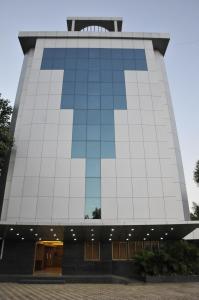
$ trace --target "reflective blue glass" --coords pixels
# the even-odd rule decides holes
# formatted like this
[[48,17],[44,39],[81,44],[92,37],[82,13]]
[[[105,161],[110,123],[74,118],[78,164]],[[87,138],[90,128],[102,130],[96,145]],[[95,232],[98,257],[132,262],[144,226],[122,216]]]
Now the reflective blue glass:
[[87,145],[86,156],[88,158],[100,158],[100,142],[94,141],[87,141]]
[[85,158],[86,156],[86,142],[84,141],[73,141],[72,146],[72,150],[71,157],[74,158]]
[[100,77],[100,81],[103,82],[112,82],[113,80],[112,71],[105,70],[101,70]]
[[86,141],[86,125],[74,125],[73,128],[73,139],[79,141],[77,140]]
[[82,69],[85,70],[83,69],[87,70],[88,68],[88,60],[86,59],[79,59],[81,58],[77,59],[76,66],[77,69]]
[[100,95],[100,83],[98,82],[88,82],[88,95]]
[[83,59],[88,58],[89,53],[89,49],[87,48],[77,48],[77,57],[80,58],[85,58]]
[[76,59],[65,58],[64,63],[64,69],[70,70],[69,69],[75,70],[76,68]]
[[73,123],[76,124],[83,124],[83,125],[87,123],[87,110],[75,110],[74,112],[73,119]]
[[100,57],[104,59],[111,59],[111,53],[110,49],[106,48],[108,49],[104,48],[101,48],[100,51]]
[[66,82],[64,81],[68,82],[67,81],[71,82],[75,82],[75,71],[74,70],[70,70],[69,72],[69,70],[65,70],[64,73],[63,81]]
[[98,95],[99,96],[95,95],[91,95],[93,96],[88,95],[88,109],[100,109],[100,96]]
[[44,59],[46,60],[42,60],[41,67],[41,69],[49,70],[53,69],[53,62],[51,58],[47,59],[49,58]]
[[146,59],[145,54],[145,50],[143,49],[135,49],[135,55],[136,59],[140,59],[145,60]]
[[113,109],[114,106],[112,105],[114,104],[113,100],[113,96],[101,96],[101,109]]
[[69,58],[76,58],[77,56],[77,48],[67,48],[66,51],[67,49],[66,53],[66,57]]
[[125,59],[130,60],[131,59],[135,59],[135,53],[136,49],[125,49],[125,51],[123,51],[123,57],[124,61]]
[[119,60],[112,60],[112,66],[113,70],[123,70],[123,60],[121,59],[117,59]]
[[147,68],[146,60],[136,60],[136,70],[146,70]]
[[124,69],[127,70],[133,70],[131,69],[136,70],[136,61],[134,60],[124,60],[123,64],[124,62]]
[[101,175],[101,160],[99,159],[90,159],[90,158],[86,160],[86,177],[100,177]]
[[110,60],[108,59],[102,59],[100,62],[100,68],[104,70],[112,70],[112,62],[110,58]]
[[100,123],[100,110],[88,110],[87,120],[87,124],[90,125],[99,125]]
[[55,51],[54,56],[56,58],[60,58],[58,59],[63,58],[66,56],[66,52],[67,52],[65,48],[57,48]]
[[52,68],[58,70],[62,70],[63,68],[64,63],[64,59],[54,59],[52,64]]
[[85,82],[87,82],[88,78],[88,71],[86,70],[77,70],[76,73],[76,81]]
[[102,141],[101,144],[101,158],[115,158],[115,142]]
[[114,114],[113,110],[101,110],[101,124],[107,125],[112,124],[114,124]]
[[114,71],[113,74],[113,81],[116,82],[124,82],[125,78],[124,80],[124,72],[122,71]]
[[76,82],[75,91],[76,94],[80,94],[85,95],[87,94],[87,82]]
[[100,80],[100,72],[96,70],[94,71],[90,70],[89,72],[88,79],[89,82],[99,82]]
[[125,85],[121,83],[118,83],[114,82],[113,85],[113,94],[116,95],[125,95],[126,93],[125,89]]
[[85,95],[75,95],[75,99],[74,106],[75,109],[87,109],[87,96]]
[[46,59],[50,58],[51,59],[55,57],[55,49],[53,48],[44,48],[43,53],[43,57],[47,58]]
[[100,197],[101,195],[101,182],[100,178],[86,178],[86,197]]
[[113,95],[113,88],[112,83],[105,83],[103,82],[99,85],[101,85],[101,95]]
[[61,109],[73,109],[74,107],[74,95],[68,95],[62,94],[61,101]]
[[123,50],[118,48],[119,49],[113,49],[111,55],[112,53],[112,59],[122,59],[123,57]]
[[99,59],[89,59],[88,66],[89,70],[99,70],[100,68],[100,63]]
[[98,48],[92,48],[90,49],[89,50],[89,58],[99,58],[100,56],[100,49]]
[[62,93],[65,94],[74,94],[75,87],[75,83],[73,82],[63,82],[62,89]]
[[114,141],[115,139],[115,134],[114,125],[101,125],[101,141]]
[[87,140],[100,141],[100,125],[87,125]]
[[121,95],[117,96],[114,96],[114,108],[117,109],[122,110],[127,109],[127,102],[126,104],[125,98],[126,98],[124,94],[123,96]]

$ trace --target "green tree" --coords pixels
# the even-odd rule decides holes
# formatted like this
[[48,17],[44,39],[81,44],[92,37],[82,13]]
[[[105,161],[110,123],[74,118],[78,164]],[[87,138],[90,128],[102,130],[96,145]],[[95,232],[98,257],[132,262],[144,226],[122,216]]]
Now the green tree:
[[12,113],[12,105],[11,107],[10,102],[8,99],[4,99],[0,93],[0,174],[1,176],[1,171],[3,167],[7,157],[13,144],[13,140],[12,135],[11,135],[9,130],[10,126],[10,121]]
[[191,221],[192,220],[199,220],[199,205],[197,203],[193,202],[192,204],[193,204],[192,208],[193,212],[191,213],[190,214]]
[[194,172],[194,180],[199,186],[199,159],[196,163],[196,166]]

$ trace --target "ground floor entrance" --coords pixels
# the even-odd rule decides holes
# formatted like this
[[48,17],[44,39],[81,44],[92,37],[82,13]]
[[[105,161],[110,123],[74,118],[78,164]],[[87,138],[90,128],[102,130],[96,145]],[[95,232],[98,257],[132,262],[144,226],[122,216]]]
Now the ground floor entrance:
[[63,248],[63,242],[57,241],[40,241],[36,243],[35,250],[34,270],[34,274],[37,275],[41,274],[42,275],[56,274],[56,275],[60,274],[61,276],[62,272],[62,268]]

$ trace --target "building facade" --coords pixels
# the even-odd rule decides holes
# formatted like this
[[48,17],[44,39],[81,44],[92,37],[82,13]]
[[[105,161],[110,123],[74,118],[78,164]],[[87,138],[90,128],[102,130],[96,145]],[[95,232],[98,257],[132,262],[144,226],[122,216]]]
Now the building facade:
[[122,18],[69,18],[67,32],[20,32],[19,39],[24,55],[24,60],[15,105],[12,124],[15,142],[10,158],[0,221],[2,241],[0,267],[3,273],[31,273],[54,267],[64,274],[77,273],[128,273],[126,263],[142,247],[157,247],[160,240],[181,238],[196,228],[189,220],[189,209],[178,140],[164,62],[164,56],[169,40],[168,34],[150,33],[122,33]]

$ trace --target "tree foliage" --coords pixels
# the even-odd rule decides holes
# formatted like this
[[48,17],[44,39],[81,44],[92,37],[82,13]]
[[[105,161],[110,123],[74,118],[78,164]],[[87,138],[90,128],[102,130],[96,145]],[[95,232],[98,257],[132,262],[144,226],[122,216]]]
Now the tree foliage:
[[199,159],[196,163],[196,166],[194,172],[194,180],[199,186]]
[[192,208],[193,212],[191,213],[190,214],[191,221],[192,220],[199,220],[199,205],[197,203],[193,202],[193,207]]
[[4,99],[0,93],[0,170],[1,170],[5,162],[7,156],[13,144],[13,140],[12,136],[9,131],[11,115],[12,115],[12,105],[11,107],[10,102],[8,99]]

